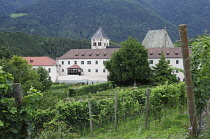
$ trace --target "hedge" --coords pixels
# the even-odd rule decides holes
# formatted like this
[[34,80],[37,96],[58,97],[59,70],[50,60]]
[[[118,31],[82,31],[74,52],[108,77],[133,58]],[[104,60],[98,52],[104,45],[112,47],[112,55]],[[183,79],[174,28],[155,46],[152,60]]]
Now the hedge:
[[100,83],[87,85],[81,86],[77,88],[72,88],[74,87],[69,88],[69,96],[71,97],[77,95],[77,96],[82,95],[84,95],[89,93],[93,94],[91,93],[97,93],[97,91],[104,91],[109,89],[114,88],[114,82],[110,81],[108,82]]

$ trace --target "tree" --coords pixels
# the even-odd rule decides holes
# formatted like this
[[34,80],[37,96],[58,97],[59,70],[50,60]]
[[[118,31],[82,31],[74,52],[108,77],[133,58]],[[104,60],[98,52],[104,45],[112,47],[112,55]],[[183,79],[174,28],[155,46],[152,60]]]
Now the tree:
[[210,85],[209,87],[210,81],[210,41],[209,39],[210,35],[208,34],[203,35],[205,36],[201,36],[196,40],[200,40],[199,41],[192,44],[192,53],[190,58],[191,62],[192,75],[193,79],[193,85],[195,97],[196,108],[197,114],[201,114],[204,109],[205,105],[206,107],[207,101],[206,101],[210,96]]
[[4,71],[10,73],[14,78],[14,82],[17,83],[21,83],[22,85],[23,91],[25,94],[27,89],[28,91],[31,87],[32,86],[37,89],[40,90],[41,88],[41,83],[39,82],[40,76],[35,70],[33,70],[32,66],[27,64],[29,63],[25,60],[21,58],[23,57],[17,56],[13,56],[9,61],[7,64],[6,62],[3,68]]
[[1,47],[0,50],[0,59],[4,59],[2,58],[8,59],[12,57],[10,56],[12,56],[10,51],[8,51],[10,50],[4,47]]
[[48,72],[45,68],[41,67],[39,67],[36,69],[37,73],[41,76],[40,77],[39,81],[42,85],[41,91],[45,91],[45,90],[49,89],[52,84],[52,82]]
[[144,46],[135,39],[131,37],[130,37],[124,42],[123,42],[121,47],[119,50],[119,51],[113,53],[110,60],[105,62],[105,67],[109,72],[108,80],[111,80],[121,84],[132,84],[136,82],[140,82],[142,83],[148,79],[150,72],[150,68],[148,62],[148,53]]
[[173,72],[173,69],[171,68],[169,64],[169,60],[165,60],[167,59],[164,57],[163,51],[161,54],[161,59],[160,57],[159,63],[157,63],[153,68],[152,66],[153,70],[153,76],[151,77],[151,81],[155,84],[165,84],[165,83],[167,80],[169,84],[172,83],[178,82],[177,78],[176,80],[176,76]]

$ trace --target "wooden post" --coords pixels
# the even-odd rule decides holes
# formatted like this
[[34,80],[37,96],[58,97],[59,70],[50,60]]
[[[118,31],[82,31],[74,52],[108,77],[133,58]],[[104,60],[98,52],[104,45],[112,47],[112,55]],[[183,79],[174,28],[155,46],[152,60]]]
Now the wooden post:
[[115,96],[115,121],[114,128],[117,129],[118,121],[117,117],[118,107],[118,93],[116,91]]
[[184,70],[185,80],[186,88],[187,92],[187,98],[188,114],[190,122],[190,126],[188,130],[189,130],[190,134],[195,135],[197,135],[197,124],[196,113],[195,100],[193,90],[192,76],[191,73],[190,64],[189,51],[188,44],[187,29],[187,25],[183,24],[179,25],[179,31],[182,51],[183,61]]
[[146,111],[145,120],[145,127],[148,127],[149,119],[149,107],[150,95],[150,91],[149,87],[146,91],[146,96],[145,107]]
[[92,117],[91,104],[89,99],[88,102],[89,111],[90,125],[90,136],[93,136],[93,128]]
[[18,108],[22,107],[23,105],[23,101],[22,103],[23,98],[23,94],[21,86],[21,83],[14,83],[13,86],[13,91],[15,99],[16,104]]

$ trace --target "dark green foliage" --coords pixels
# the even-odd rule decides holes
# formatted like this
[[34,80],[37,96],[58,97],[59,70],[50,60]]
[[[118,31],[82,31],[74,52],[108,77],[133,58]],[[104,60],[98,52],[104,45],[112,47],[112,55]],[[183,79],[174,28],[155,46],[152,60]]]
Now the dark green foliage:
[[28,1],[22,0],[1,0],[0,3],[0,16],[3,15],[5,15],[10,14],[14,12],[18,9],[28,5],[36,1],[37,0],[26,0]]
[[210,97],[210,41],[209,39],[210,35],[208,34],[204,34],[204,36],[200,36],[198,39],[198,42],[195,42],[192,46],[192,52],[191,56],[190,56],[193,81],[193,86],[195,97],[196,106],[196,110],[198,115],[202,113],[203,112],[205,107],[207,104],[207,99],[209,99]]
[[173,69],[171,68],[169,64],[169,60],[165,60],[167,59],[164,57],[163,51],[161,54],[161,57],[158,64],[155,65],[155,67],[153,67],[153,76],[151,76],[151,82],[156,85],[159,84],[165,84],[165,82],[168,82],[169,84],[174,83],[179,81],[176,79],[176,75],[173,73]]
[[0,83],[1,81],[0,90],[0,138],[4,139],[14,139],[25,138],[28,136],[28,132],[31,132],[31,127],[29,123],[29,122],[32,118],[32,117],[36,115],[37,104],[37,100],[41,99],[42,95],[41,93],[37,92],[38,91],[32,88],[28,91],[27,90],[27,95],[23,97],[23,104],[25,104],[21,107],[17,107],[15,104],[14,98],[8,98],[7,96],[9,92],[13,90],[12,86],[13,84],[13,77],[9,74],[3,71],[1,66],[0,68]]
[[121,84],[132,84],[135,82],[146,83],[143,81],[147,80],[150,74],[150,68],[148,62],[148,55],[147,50],[137,41],[138,40],[131,37],[129,37],[127,41],[123,42],[119,51],[113,53],[111,58],[110,60],[105,62],[105,67],[109,72],[108,80],[114,81]]
[[[209,24],[208,24],[210,20],[210,11],[209,13],[210,8],[206,5],[210,5],[210,1],[208,0],[198,0],[200,1],[194,0],[189,0],[185,1],[181,0],[166,0],[168,1],[162,0],[149,0],[156,10],[157,13],[159,13],[159,15],[171,23],[177,26],[180,24],[187,24],[189,28],[188,29],[188,33],[190,38],[193,38],[206,32],[210,30]],[[139,1],[141,0],[137,0]]]
[[11,56],[11,52],[7,49],[8,48],[2,47],[0,49],[0,59],[10,59],[12,55]]
[[118,42],[126,40],[128,35],[138,38],[141,42],[145,36],[149,28],[154,29],[167,28],[173,40],[178,40],[178,35],[176,26],[163,18],[153,9],[153,5],[147,0],[136,1],[120,0],[100,0],[100,2],[96,2],[95,0],[59,0],[61,1],[53,0],[39,0],[33,4],[20,9],[16,10],[16,13],[24,13],[28,15],[13,19],[9,16],[2,16],[0,22],[0,31],[20,31],[28,34],[39,35],[47,37],[62,37],[76,39],[85,38],[90,39],[97,29],[101,26],[104,30],[110,39]]
[[31,65],[30,64],[29,66],[27,61],[22,59],[22,57],[17,56],[13,56],[9,61],[9,62],[4,64],[3,70],[4,70],[9,73],[11,73],[14,78],[14,82],[17,83],[21,83],[22,85],[23,92],[26,93],[26,91],[30,89],[31,87],[32,86],[39,90],[41,89],[42,85],[40,81],[39,82],[40,76],[35,70],[34,71]]
[[69,91],[69,96],[71,97],[76,95],[80,96],[78,95],[84,95],[93,93],[97,93],[97,91],[102,91],[110,89],[112,89],[114,86],[113,82],[109,81],[111,82],[100,83],[87,85],[81,86],[77,88],[70,88]]
[[42,67],[38,67],[36,70],[37,72],[40,76],[39,82],[42,84],[42,89],[41,87],[40,91],[44,91],[48,89],[49,89],[52,84],[52,81],[47,70],[46,69]]
[[[90,41],[85,39],[81,40],[75,40],[59,38],[47,38],[36,36],[27,35],[20,32],[0,32],[0,56],[3,57],[1,56],[7,57],[11,55],[28,56],[48,56],[55,59],[57,57],[59,57],[71,49],[80,49],[89,48],[90,46]],[[6,51],[2,51],[5,49],[6,47]],[[10,53],[7,52],[9,51]]]

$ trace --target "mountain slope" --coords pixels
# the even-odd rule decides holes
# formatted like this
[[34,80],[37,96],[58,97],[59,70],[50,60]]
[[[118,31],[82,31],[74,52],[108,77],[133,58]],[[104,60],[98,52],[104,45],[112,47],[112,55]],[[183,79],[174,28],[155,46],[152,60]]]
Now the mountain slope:
[[6,48],[10,51],[12,55],[27,56],[48,56],[55,59],[57,57],[59,57],[71,49],[73,49],[90,48],[90,41],[88,40],[75,40],[59,38],[50,38],[42,37],[31,35],[24,34],[20,32],[0,32],[0,49],[5,48]]
[[160,16],[152,9],[150,1],[146,0],[141,0],[141,2],[134,0],[102,0],[98,1],[94,0],[51,0],[39,0],[34,4],[16,11],[18,13],[26,13],[26,15],[18,18],[5,17],[4,16],[0,22],[0,31],[21,31],[25,33],[32,34],[36,34],[44,36],[62,37],[75,39],[80,38],[91,38],[97,29],[101,26],[111,40],[120,41],[124,41],[129,35],[134,37],[142,41],[146,34],[149,28],[154,29],[160,29],[166,27],[168,28],[169,35],[175,40],[179,39],[178,38],[178,34],[175,26],[171,23]]
[[209,21],[210,23],[210,0],[189,0],[185,1],[181,0],[150,0],[150,1],[157,13],[159,13],[162,17],[171,22],[177,26],[180,24],[186,24],[188,25],[189,35],[191,37],[195,37],[198,35],[202,35],[206,30],[210,30]]
[[10,14],[18,9],[23,7],[26,6],[27,6],[35,2],[37,0],[1,0],[0,3],[0,15],[3,15]]

